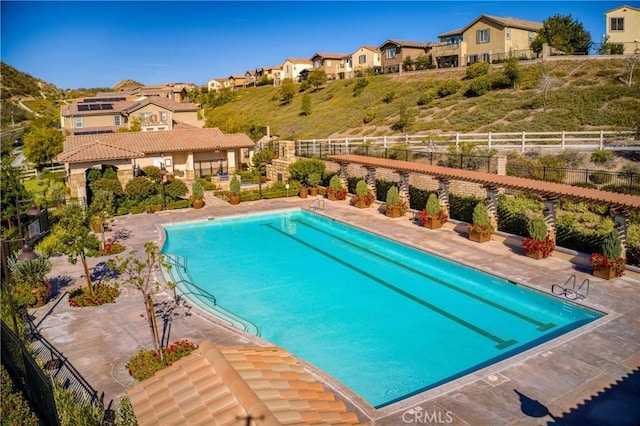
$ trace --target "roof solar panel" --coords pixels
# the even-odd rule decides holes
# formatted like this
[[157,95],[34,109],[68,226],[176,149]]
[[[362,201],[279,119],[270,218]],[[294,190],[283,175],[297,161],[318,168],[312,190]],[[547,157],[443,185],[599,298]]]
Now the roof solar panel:
[[100,104],[102,110],[112,110],[114,109],[112,104],[102,103],[104,104]]
[[78,111],[88,111],[89,109],[89,105],[78,105]]
[[99,110],[100,108],[100,104],[91,104],[90,106],[89,104],[89,109],[92,110]]

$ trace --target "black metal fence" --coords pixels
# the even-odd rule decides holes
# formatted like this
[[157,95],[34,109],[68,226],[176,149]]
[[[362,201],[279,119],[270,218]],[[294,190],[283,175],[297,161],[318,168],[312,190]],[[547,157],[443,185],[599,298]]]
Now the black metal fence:
[[507,175],[558,183],[594,188],[608,191],[625,193],[635,195],[640,195],[640,174],[634,173],[622,173],[603,170],[576,169],[547,167],[537,167],[507,164]]

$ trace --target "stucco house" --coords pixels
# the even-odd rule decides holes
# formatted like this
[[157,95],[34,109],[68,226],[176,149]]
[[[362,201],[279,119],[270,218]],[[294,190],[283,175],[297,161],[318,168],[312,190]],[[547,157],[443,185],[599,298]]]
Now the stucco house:
[[381,53],[381,69],[383,73],[388,73],[401,72],[403,63],[408,57],[415,61],[418,57],[430,54],[432,47],[437,43],[431,42],[412,41],[388,39],[377,48]]
[[314,69],[322,69],[326,72],[328,80],[343,79],[348,77],[351,72],[351,55],[347,54],[333,53],[316,53],[311,59]]
[[244,162],[248,162],[249,152],[256,144],[245,134],[225,134],[217,128],[193,128],[170,131],[140,132],[122,132],[102,134],[68,136],[64,142],[63,151],[57,156],[56,161],[64,165],[67,184],[70,189],[72,197],[86,198],[86,176],[89,169],[106,166],[114,168],[123,187],[132,178],[136,167],[142,168],[149,165],[163,167],[177,178],[189,179],[218,173],[221,169],[228,174],[242,168]]
[[353,71],[356,76],[367,72],[376,73],[380,72],[382,67],[381,52],[376,46],[360,46],[351,56],[351,62]]
[[204,121],[198,119],[198,112],[199,108],[195,103],[177,102],[165,97],[155,96],[139,96],[135,94],[116,92],[100,93],[94,98],[85,98],[60,106],[60,116],[61,130],[73,135],[111,133],[129,128],[132,124],[135,117],[139,119],[142,131],[165,130],[173,130],[177,128],[191,127],[200,128],[204,126]]
[[439,68],[457,67],[469,65],[479,61],[495,62],[504,60],[510,57],[515,57],[521,59],[530,59],[535,57],[535,53],[531,50],[530,43],[534,40],[537,30],[543,27],[543,23],[512,18],[504,18],[486,15],[481,15],[465,27],[445,33],[439,35],[440,43],[433,47],[432,53],[434,61]]
[[246,80],[246,76],[244,75],[230,75],[228,79],[229,83],[229,87],[234,88],[239,87],[243,87],[245,84]]
[[217,92],[224,88],[232,87],[230,86],[229,78],[215,78],[208,81],[207,86],[209,91],[215,91]]
[[281,76],[282,79],[291,78],[294,82],[298,82],[301,80],[300,73],[304,70],[308,70],[313,68],[313,64],[309,58],[287,58],[280,67],[282,71]]
[[268,83],[268,84],[279,85],[282,77],[282,65],[277,65],[275,66],[270,66],[258,68],[255,71],[255,75],[256,81],[258,85]]
[[623,54],[640,54],[640,8],[625,5],[620,7],[610,10],[605,13],[606,25],[606,33],[605,38],[607,43],[619,43],[623,45]]

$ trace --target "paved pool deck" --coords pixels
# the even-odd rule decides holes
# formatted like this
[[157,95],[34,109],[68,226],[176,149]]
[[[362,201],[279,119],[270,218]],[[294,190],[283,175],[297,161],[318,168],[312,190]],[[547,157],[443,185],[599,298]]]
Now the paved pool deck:
[[[518,239],[495,236],[492,242],[480,244],[468,241],[464,225],[450,223],[436,231],[417,226],[410,215],[395,219],[387,218],[376,205],[369,209],[358,209],[347,203],[324,200],[324,210],[319,213],[472,266],[549,294],[552,284],[562,284],[574,273],[579,284],[586,278],[591,282],[589,296],[580,304],[607,314],[603,318],[516,356],[444,385],[380,409],[374,409],[342,385],[311,366],[306,366],[345,401],[366,425],[429,424],[478,425],[544,425],[548,424],[607,425],[640,424],[640,275],[633,273],[608,281],[591,276],[587,257],[555,252],[551,258],[537,261],[524,256]],[[57,297],[42,308],[30,310],[42,335],[61,351],[99,393],[104,392],[106,406],[117,400],[134,383],[125,370],[126,361],[139,350],[152,347],[141,296],[133,290],[125,289],[116,303],[93,308],[73,308],[68,305],[66,291],[84,285],[81,265],[70,265],[64,257],[56,257],[51,275],[59,285]],[[161,225],[233,215],[290,208],[308,208],[315,199],[291,198],[246,202],[233,206],[208,195],[206,207],[200,210],[189,209],[118,217],[107,236],[124,229],[130,233],[124,244],[141,252],[145,241],[162,242]],[[266,341],[239,331],[194,307],[181,306],[172,312],[167,341],[188,339],[196,343],[206,340],[219,344],[251,344],[270,345]],[[172,295],[165,291],[156,298],[160,309],[171,300]],[[90,259],[92,268],[106,259]]]

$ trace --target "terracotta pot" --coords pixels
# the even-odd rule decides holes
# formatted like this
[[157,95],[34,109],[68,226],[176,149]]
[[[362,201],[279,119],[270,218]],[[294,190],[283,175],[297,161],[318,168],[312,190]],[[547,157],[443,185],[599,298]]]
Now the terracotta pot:
[[309,195],[312,196],[317,196],[318,194],[318,188],[316,187],[313,187],[309,188]]
[[442,227],[443,225],[442,221],[440,219],[436,218],[427,217],[423,224],[424,227],[431,229],[438,229]]
[[487,242],[491,240],[491,233],[481,233],[474,230],[470,230],[469,233],[469,239],[472,241],[478,242],[480,243]]
[[609,280],[616,278],[615,272],[614,268],[609,267],[607,268],[603,268],[593,269],[593,275],[597,277]]
[[365,199],[357,199],[356,201],[355,199],[354,205],[359,208],[369,208],[371,204],[367,204],[367,203]]
[[533,250],[535,251],[525,252],[525,254],[526,256],[531,258],[539,260],[544,258],[543,252],[540,250]]
[[305,187],[301,188],[300,187],[299,193],[299,197],[302,198],[307,198],[308,194],[308,189]]
[[201,199],[195,199],[193,202],[193,208],[196,209],[202,209],[204,205],[204,201]]
[[230,204],[235,205],[236,205],[240,203],[240,195],[238,194],[231,194],[230,197]]
[[385,215],[392,218],[397,218],[402,216],[400,209],[397,207],[391,206],[385,206]]
[[97,234],[101,234],[103,230],[102,226],[99,224],[92,224],[91,227],[92,227],[92,231]]

